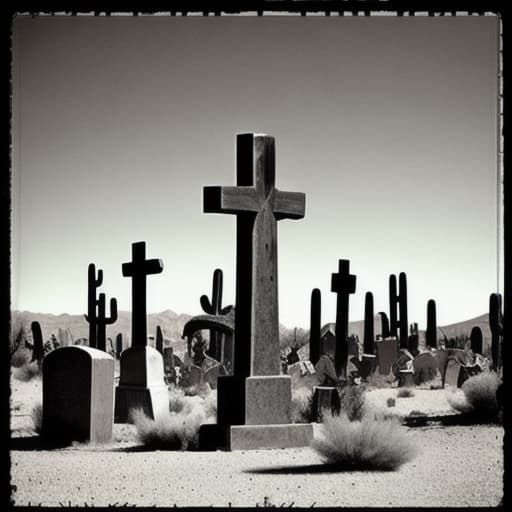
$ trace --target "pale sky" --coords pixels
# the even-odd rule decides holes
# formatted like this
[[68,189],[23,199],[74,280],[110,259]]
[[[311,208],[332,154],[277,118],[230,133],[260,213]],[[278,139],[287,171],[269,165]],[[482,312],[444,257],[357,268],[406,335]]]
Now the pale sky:
[[310,291],[316,286],[322,290],[322,322],[335,321],[336,295],[330,292],[331,273],[337,271],[338,259],[348,259],[358,282],[350,303],[350,320],[363,319],[365,291],[374,292],[375,312],[388,310],[388,274],[408,273],[409,321],[425,326],[427,299],[436,298],[440,326],[487,312],[489,295],[497,288],[497,76],[498,20],[494,17],[227,17],[20,17],[15,20],[13,38],[13,308],[35,312],[82,314],[87,310],[87,266],[91,261],[104,270],[103,292],[118,299],[119,310],[131,310],[131,279],[121,277],[121,264],[131,259],[131,242],[146,240],[148,257],[163,259],[164,273],[148,278],[148,312],[201,313],[199,295],[211,293],[213,269],[224,271],[224,305],[234,302],[235,216],[202,213],[202,187],[208,185],[235,185],[235,134],[245,132],[268,133],[276,138],[276,184],[279,189],[306,193],[305,219],[279,221],[278,236],[280,321],[289,327],[309,327]]

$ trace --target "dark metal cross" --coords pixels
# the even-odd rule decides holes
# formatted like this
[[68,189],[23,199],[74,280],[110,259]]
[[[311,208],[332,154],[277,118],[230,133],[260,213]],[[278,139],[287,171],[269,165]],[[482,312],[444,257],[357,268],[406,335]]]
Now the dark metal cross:
[[337,274],[332,274],[331,281],[331,291],[337,293],[336,324],[336,338],[335,367],[338,377],[346,378],[348,355],[348,331],[349,309],[349,295],[356,292],[356,276],[349,273],[349,260],[339,260],[339,269]]
[[146,283],[147,275],[161,273],[163,270],[163,262],[159,259],[146,260],[146,242],[137,242],[132,244],[132,262],[122,263],[122,274],[126,277],[132,277],[132,347],[145,347],[147,344],[147,322],[146,291]]
[[285,218],[299,219],[305,216],[305,194],[279,191],[275,187],[275,161],[274,138],[267,135],[250,133],[237,135],[237,186],[204,187],[204,212],[233,214],[237,215],[236,299],[235,314],[235,351],[234,374],[241,377],[256,375],[279,375],[280,371],[277,281],[277,221]]

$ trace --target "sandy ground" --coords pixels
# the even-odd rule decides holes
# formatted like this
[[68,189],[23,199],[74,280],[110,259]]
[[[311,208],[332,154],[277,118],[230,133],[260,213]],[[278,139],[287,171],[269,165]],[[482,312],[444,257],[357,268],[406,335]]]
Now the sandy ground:
[[456,506],[496,506],[501,500],[503,465],[502,448],[503,428],[494,426],[472,427],[439,427],[408,429],[406,434],[413,437],[419,449],[418,457],[393,472],[329,472],[310,448],[239,452],[183,452],[99,451],[93,447],[48,451],[13,451],[11,472],[16,491],[14,496],[16,505],[108,505],[173,506],[253,506],[266,504],[302,506],[428,506],[433,507]]
[[[428,506],[433,507],[456,506],[497,506],[502,496],[503,455],[502,451],[503,429],[498,426],[404,428],[404,434],[413,438],[418,448],[418,456],[395,472],[332,472],[322,465],[317,455],[310,448],[237,452],[178,452],[144,451],[133,440],[133,426],[116,426],[115,435],[132,441],[101,446],[82,445],[61,450],[43,451],[11,451],[13,496],[16,505],[76,505],[203,506],[252,506],[263,505],[316,507],[361,506]],[[445,396],[452,390],[414,390],[414,397],[397,399],[397,389],[375,389],[367,393],[367,402],[374,408],[406,417],[413,409],[434,415],[453,413]],[[31,435],[30,411],[34,405],[41,402],[41,380],[25,383],[13,380],[11,390],[12,427],[14,436]],[[387,407],[387,398],[396,398],[395,407]]]

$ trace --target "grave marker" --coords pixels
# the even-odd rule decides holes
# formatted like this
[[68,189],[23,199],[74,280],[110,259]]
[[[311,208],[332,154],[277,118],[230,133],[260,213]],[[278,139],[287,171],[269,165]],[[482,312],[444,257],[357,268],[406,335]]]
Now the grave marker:
[[200,434],[200,445],[209,447],[220,444],[229,449],[247,449],[292,446],[302,446],[312,438],[312,425],[292,425],[290,414],[291,380],[289,376],[280,376],[280,361],[277,280],[277,221],[287,218],[298,219],[304,217],[305,195],[301,193],[283,192],[275,188],[275,167],[274,138],[267,135],[249,133],[237,135],[237,187],[204,187],[204,212],[209,213],[224,213],[237,215],[236,291],[234,375],[218,378],[218,425],[203,425]]
[[169,408],[168,388],[165,383],[163,361],[162,355],[155,349],[147,345],[146,286],[147,275],[162,273],[163,265],[161,260],[155,259],[147,260],[145,254],[145,242],[132,243],[132,262],[122,264],[123,276],[132,278],[132,346],[121,354],[120,367],[120,381],[116,389],[115,400],[115,423],[122,423],[131,422],[130,414],[133,409],[142,408],[146,415],[154,419],[168,414]]
[[343,260],[339,259],[338,273],[331,275],[331,291],[337,293],[336,322],[336,340],[335,363],[336,373],[340,379],[347,379],[348,347],[348,330],[349,308],[349,295],[356,292],[356,276],[349,273],[349,260]]
[[52,351],[43,359],[43,406],[42,437],[59,441],[87,441],[100,443],[110,441],[112,432],[114,370],[114,359],[102,350],[77,345],[59,348]]

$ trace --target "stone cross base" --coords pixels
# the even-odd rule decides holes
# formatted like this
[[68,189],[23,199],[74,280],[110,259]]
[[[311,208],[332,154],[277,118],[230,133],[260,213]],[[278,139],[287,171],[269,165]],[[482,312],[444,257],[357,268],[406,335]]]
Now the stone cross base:
[[115,392],[115,402],[114,423],[132,423],[130,412],[135,409],[142,409],[148,417],[156,419],[169,414],[169,400],[168,389],[164,379],[164,369],[162,355],[154,348],[147,346],[143,347],[133,347],[126,350],[122,353],[120,363],[120,380]]
[[335,387],[321,386],[314,387],[313,402],[312,408],[314,421],[318,422],[322,422],[322,416],[324,411],[328,411],[334,414],[340,412],[340,400],[338,392]]
[[414,386],[414,372],[411,370],[400,370],[399,373],[399,381],[398,386],[401,387],[410,387]]
[[200,427],[199,444],[201,450],[215,450],[219,449],[228,451],[241,450],[288,448],[309,446],[313,438],[313,424],[290,424],[268,425],[241,425],[225,426],[214,424],[207,424]]
[[156,420],[166,417],[169,413],[169,395],[167,386],[163,384],[161,385],[154,385],[149,387],[133,386],[125,386],[119,385],[115,391],[115,402],[114,423],[133,423],[130,412],[141,408],[147,416]]

